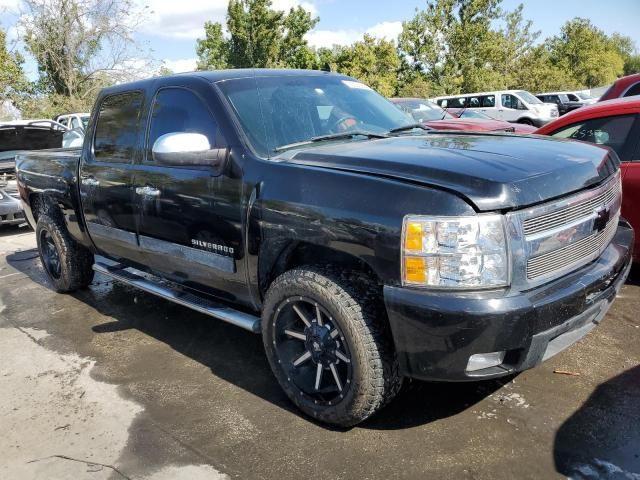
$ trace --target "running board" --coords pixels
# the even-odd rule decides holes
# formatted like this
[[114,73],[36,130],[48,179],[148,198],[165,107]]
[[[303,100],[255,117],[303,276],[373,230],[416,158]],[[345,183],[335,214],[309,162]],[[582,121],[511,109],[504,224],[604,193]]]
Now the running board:
[[139,275],[130,271],[122,265],[97,262],[92,266],[94,271],[108,276],[116,280],[186,307],[204,314],[224,321],[254,333],[260,333],[260,318],[253,315],[238,311],[194,294],[173,288],[166,284]]

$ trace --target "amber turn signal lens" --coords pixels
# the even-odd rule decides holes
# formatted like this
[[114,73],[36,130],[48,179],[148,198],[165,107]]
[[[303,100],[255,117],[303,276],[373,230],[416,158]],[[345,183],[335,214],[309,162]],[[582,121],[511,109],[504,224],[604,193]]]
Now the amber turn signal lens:
[[405,249],[407,250],[418,251],[422,250],[423,226],[421,223],[409,223],[406,225],[405,240]]
[[420,257],[405,257],[405,281],[410,283],[419,284],[426,284],[426,275],[427,275],[425,258]]

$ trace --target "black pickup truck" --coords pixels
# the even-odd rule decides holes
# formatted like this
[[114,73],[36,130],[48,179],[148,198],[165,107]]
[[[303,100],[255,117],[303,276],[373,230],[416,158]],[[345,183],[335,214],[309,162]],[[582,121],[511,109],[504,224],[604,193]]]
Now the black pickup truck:
[[609,150],[580,143],[530,136],[428,132],[368,87],[346,76],[321,72],[276,70],[233,70],[176,75],[110,87],[101,92],[92,113],[82,150],[52,150],[20,154],[17,160],[18,187],[29,222],[35,226],[41,259],[55,289],[65,293],[88,286],[97,272],[262,335],[266,354],[277,380],[291,400],[306,413],[321,421],[349,427],[367,418],[393,398],[405,377],[431,380],[464,381],[494,378],[531,368],[581,338],[603,318],[629,272],[633,230],[620,216],[621,190],[618,158]]

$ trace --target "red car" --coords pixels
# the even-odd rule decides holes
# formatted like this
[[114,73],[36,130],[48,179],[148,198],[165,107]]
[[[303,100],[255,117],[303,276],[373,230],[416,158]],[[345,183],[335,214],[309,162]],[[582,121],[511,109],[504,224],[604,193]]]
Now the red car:
[[[640,233],[640,168],[640,96],[618,99],[601,102],[575,110],[537,130],[537,134],[548,135],[559,138],[580,140],[610,147],[616,152],[622,161],[621,168],[622,173],[623,195],[622,214],[632,225],[636,231]],[[636,263],[640,262],[640,235],[636,235],[634,253],[634,259]]]
[[436,104],[427,100],[416,98],[394,98],[389,100],[404,111],[410,114],[415,121],[437,130],[457,130],[480,131],[501,131],[508,132],[529,133],[535,130],[535,126],[526,132],[521,132],[519,127],[524,126],[493,119],[489,117],[483,118],[470,118],[466,117],[460,118],[457,116],[453,115]]
[[635,74],[623,77],[614,82],[610,88],[600,97],[599,101],[604,101],[613,99],[640,95],[640,74]]
[[536,126],[519,123],[511,123],[494,119],[484,113],[474,109],[462,108],[447,108],[447,112],[459,118],[466,119],[479,119],[488,120],[502,124],[507,128],[510,127],[514,128],[516,134],[528,134],[533,133],[537,130]]

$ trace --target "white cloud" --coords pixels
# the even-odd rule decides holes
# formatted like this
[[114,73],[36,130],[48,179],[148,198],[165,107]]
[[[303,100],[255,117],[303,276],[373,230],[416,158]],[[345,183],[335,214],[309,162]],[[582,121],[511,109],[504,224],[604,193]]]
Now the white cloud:
[[334,45],[348,45],[362,38],[366,32],[376,38],[385,38],[388,40],[396,40],[402,29],[402,22],[396,21],[394,22],[381,22],[365,30],[356,30],[352,29],[344,30],[314,30],[308,33],[305,37],[311,46],[318,48],[323,47],[331,48]]
[[186,58],[182,59],[176,59],[172,60],[168,59],[163,60],[163,66],[169,69],[173,72],[178,73],[194,71],[196,68],[197,58]]
[[377,24],[367,30],[367,33],[377,38],[385,38],[388,40],[392,40],[397,41],[397,39],[402,30],[402,22],[398,21],[390,22],[386,21]]
[[[145,34],[180,39],[195,39],[204,37],[204,21],[209,21],[225,23],[228,0],[193,0],[178,2],[163,0],[138,0],[141,6],[148,6],[149,20],[142,25],[141,29]],[[315,15],[317,11],[312,2],[297,0],[274,0],[272,5],[275,9],[288,11],[292,7],[301,6]]]

